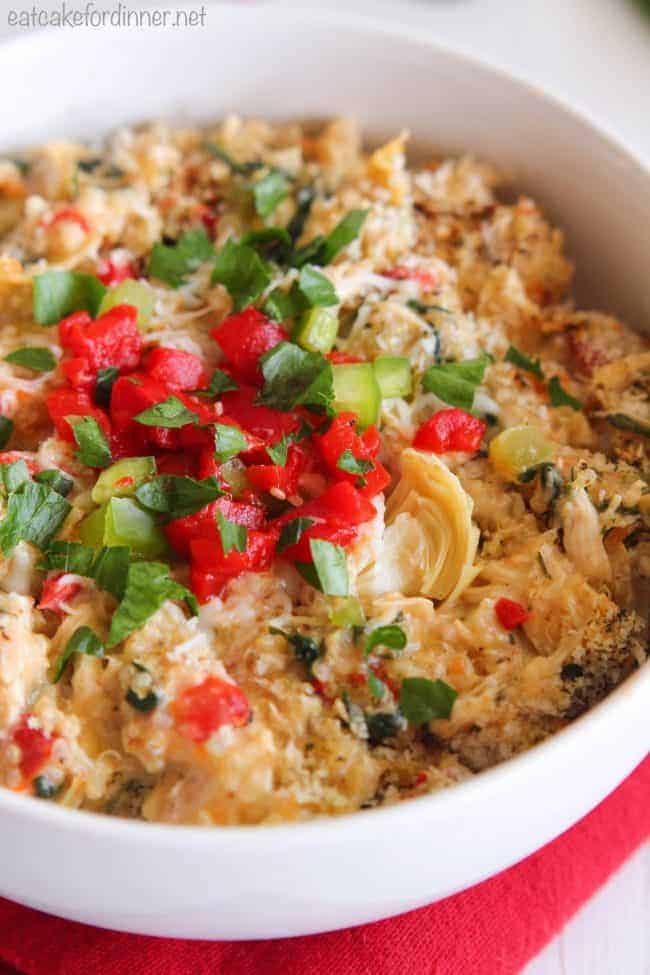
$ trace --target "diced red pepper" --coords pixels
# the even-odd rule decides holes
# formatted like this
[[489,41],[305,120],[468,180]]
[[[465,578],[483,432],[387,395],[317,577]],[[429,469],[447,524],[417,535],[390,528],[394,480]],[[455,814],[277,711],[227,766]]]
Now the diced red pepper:
[[487,427],[485,422],[459,408],[447,408],[436,413],[420,427],[415,436],[413,444],[416,448],[441,454],[451,451],[474,452],[479,449]]
[[358,526],[376,516],[376,510],[369,500],[347,481],[341,481],[331,486],[318,497],[285,513],[272,524],[277,529],[298,517],[308,517],[317,522],[305,531],[296,545],[291,546],[282,552],[282,557],[291,561],[310,562],[311,558],[309,542],[311,538],[323,539],[342,546],[348,545],[356,538]]
[[426,288],[431,289],[435,287],[437,283],[437,279],[434,273],[428,270],[420,268],[414,268],[403,266],[396,267],[382,272],[383,276],[396,280],[413,280],[420,284]]
[[222,323],[211,331],[211,335],[218,343],[236,375],[245,382],[261,383],[262,375],[259,365],[259,357],[280,342],[289,338],[287,331],[252,306],[239,313],[228,316]]
[[243,553],[233,550],[224,555],[219,535],[214,539],[199,538],[190,543],[191,563],[191,586],[199,601],[204,602],[213,596],[220,595],[229,581],[245,572],[263,572],[271,566],[278,537],[272,532],[249,529],[247,535],[247,547]]
[[130,435],[138,442],[163,450],[181,450],[180,430],[161,427],[153,427],[140,424],[134,419],[138,414],[167,399],[171,394],[167,388],[143,373],[134,373],[128,376],[120,377],[113,386],[110,407],[111,417],[116,431]]
[[97,268],[96,275],[101,282],[108,287],[116,285],[130,278],[137,278],[137,273],[133,263],[127,262],[119,264],[111,258],[101,260]]
[[30,727],[29,720],[30,715],[25,715],[13,733],[12,740],[21,749],[21,758],[19,764],[20,772],[25,780],[30,780],[35,777],[50,757],[55,739],[47,735],[40,729]]
[[500,597],[496,602],[494,607],[496,616],[503,627],[509,631],[514,629],[520,626],[530,618],[531,614],[522,604],[504,597]]
[[82,582],[78,577],[70,573],[59,573],[50,576],[45,580],[38,605],[39,609],[63,614],[65,605],[82,590]]
[[182,556],[188,556],[192,542],[199,539],[205,539],[212,542],[220,536],[216,520],[217,511],[221,511],[227,519],[250,529],[263,529],[266,520],[264,510],[260,505],[237,501],[222,496],[199,511],[185,517],[173,520],[164,526],[164,530],[173,548]]
[[284,466],[269,464],[255,464],[248,467],[246,471],[246,475],[251,485],[258,490],[266,492],[280,492],[286,497],[297,494],[300,477],[308,469],[310,462],[308,451],[302,445],[292,444],[288,447],[287,462]]
[[216,676],[210,676],[201,683],[185,689],[172,705],[172,711],[180,733],[192,741],[199,743],[206,742],[220,727],[228,725],[240,728],[249,722],[251,713],[247,699],[239,687]]
[[46,398],[46,406],[57,433],[60,438],[70,442],[74,442],[73,431],[67,417],[79,417],[90,416],[96,420],[106,436],[111,436],[111,425],[109,419],[102,409],[94,405],[87,392],[64,388],[53,390]]
[[347,364],[360,363],[364,361],[362,358],[334,350],[327,354],[326,357],[332,364]]
[[[344,412],[336,416],[325,433],[321,435],[314,435],[313,440],[331,475],[341,481],[347,481],[357,486],[366,497],[373,497],[387,486],[391,479],[387,471],[376,459],[380,446],[380,436],[378,430],[372,424],[360,436],[357,432],[357,417],[354,413]],[[372,462],[373,468],[360,475],[343,470],[338,465],[344,451],[350,451],[355,459]]]
[[49,218],[44,221],[45,226],[50,227],[62,222],[75,222],[87,235],[90,231],[90,224],[84,215],[77,209],[70,207],[65,207],[57,212]]
[[195,354],[182,350],[171,348],[160,347],[152,350],[148,355],[145,366],[146,371],[152,379],[167,386],[176,391],[190,391],[203,388],[207,385],[207,379],[202,360]]
[[138,365],[142,349],[142,337],[137,327],[138,310],[135,306],[128,304],[120,304],[110,309],[93,322],[86,313],[76,313],[59,322],[59,335],[62,346],[76,357],[86,359],[92,372],[109,367],[116,367],[123,371],[134,370]]
[[[275,443],[285,435],[295,432],[300,428],[301,422],[300,417],[294,413],[278,411],[262,405],[258,405],[253,402],[258,392],[252,387],[248,386],[241,386],[238,390],[225,393],[222,398],[225,413],[248,433],[258,438],[265,445],[270,445]],[[222,417],[219,422],[227,422]]]
[[198,477],[202,478],[206,476],[197,470],[197,463],[194,457],[187,453],[168,453],[156,455],[156,465],[158,474],[166,474],[170,475]]

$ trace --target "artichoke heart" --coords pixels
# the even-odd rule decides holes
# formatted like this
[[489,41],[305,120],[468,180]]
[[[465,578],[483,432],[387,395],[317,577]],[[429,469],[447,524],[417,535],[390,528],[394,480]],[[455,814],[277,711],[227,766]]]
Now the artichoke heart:
[[407,596],[424,596],[439,600],[456,598],[471,581],[478,570],[473,565],[479,538],[479,531],[472,521],[473,502],[463,489],[458,479],[435,455],[408,448],[403,452],[401,460],[401,479],[388,502],[386,510],[386,527],[377,559],[359,575],[357,582],[361,597],[370,598],[389,592],[399,592]]

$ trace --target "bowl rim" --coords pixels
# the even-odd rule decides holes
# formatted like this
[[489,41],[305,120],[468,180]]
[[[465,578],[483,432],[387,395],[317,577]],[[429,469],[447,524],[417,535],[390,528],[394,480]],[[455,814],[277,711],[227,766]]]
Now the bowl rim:
[[[310,844],[315,836],[320,841],[336,841],[342,827],[359,832],[371,825],[399,827],[404,819],[416,814],[444,818],[454,806],[467,806],[479,799],[484,807],[510,780],[538,771],[540,765],[549,765],[570,742],[575,748],[601,725],[611,723],[614,713],[624,707],[632,708],[650,692],[650,659],[627,677],[602,700],[561,729],[525,751],[449,787],[385,806],[274,824],[218,825],[209,826],[165,823],[114,817],[104,813],[59,806],[0,787],[0,822],[4,813],[17,814],[34,826],[47,824],[65,832],[93,834],[103,838],[115,837],[134,844],[146,837],[167,849],[187,843],[193,848],[212,848],[223,843],[249,849],[279,840],[284,850]],[[272,13],[275,20],[289,16],[302,27],[353,28],[379,37],[394,38],[423,47],[467,70],[477,70],[523,90],[574,125],[589,130],[627,163],[650,180],[650,162],[627,146],[620,135],[586,109],[574,105],[513,70],[434,38],[429,28],[418,28],[365,13],[345,12],[294,2],[278,7],[269,0],[243,5],[229,0],[211,7],[210,12],[218,17],[233,15],[243,17],[262,12]],[[0,40],[0,54],[9,49],[31,56],[31,49],[60,43],[60,33],[45,28]],[[97,29],[83,27],[75,29],[75,36],[97,36]],[[102,28],[102,34],[119,34],[123,27]],[[175,8],[175,0],[163,0],[158,9]],[[628,767],[616,778],[619,783],[632,769]],[[155,28],[168,33],[172,27]]]

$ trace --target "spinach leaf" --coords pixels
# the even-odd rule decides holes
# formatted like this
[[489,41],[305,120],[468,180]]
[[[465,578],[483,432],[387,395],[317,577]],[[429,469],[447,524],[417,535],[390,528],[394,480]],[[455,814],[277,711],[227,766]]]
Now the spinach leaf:
[[233,550],[242,553],[246,551],[248,536],[248,531],[246,526],[238,524],[225,517],[221,511],[217,511],[217,523],[220,535],[223,552],[226,557]]

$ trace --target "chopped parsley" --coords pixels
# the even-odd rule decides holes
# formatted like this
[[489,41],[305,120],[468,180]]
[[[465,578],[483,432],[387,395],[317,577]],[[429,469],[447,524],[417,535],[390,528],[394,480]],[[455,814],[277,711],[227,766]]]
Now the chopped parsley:
[[17,349],[5,356],[5,361],[11,364],[36,372],[47,372],[53,370],[57,364],[56,358],[49,348],[43,347],[32,346]]
[[323,652],[322,644],[318,643],[314,638],[298,633],[288,633],[276,627],[270,627],[269,630],[271,634],[283,636],[292,647],[295,658],[300,662],[306,666],[308,671],[311,672],[313,664]]
[[290,547],[298,543],[304,532],[316,523],[313,519],[306,517],[297,517],[283,525],[281,530],[277,547],[278,554]]
[[158,403],[136,415],[134,419],[142,425],[174,429],[189,425],[198,423],[198,415],[186,408],[180,399],[172,394],[166,401]]
[[248,531],[245,525],[238,524],[228,519],[221,511],[217,511],[217,523],[220,535],[223,552],[226,557],[232,550],[242,553],[246,551],[248,536]]
[[57,469],[47,469],[34,474],[34,481],[46,485],[63,497],[67,497],[73,486],[73,481]]
[[94,393],[94,399],[97,404],[103,407],[109,406],[113,386],[119,376],[119,369],[115,367],[107,367],[97,371],[96,383]]
[[224,163],[235,173],[239,175],[247,175],[265,166],[261,161],[249,161],[241,163],[235,160],[229,155],[225,149],[215,142],[210,141],[205,143],[205,148],[210,154]]
[[9,441],[13,431],[14,425],[12,420],[0,414],[0,449],[4,449]]
[[309,544],[314,568],[321,591],[327,595],[338,596],[347,596],[349,592],[349,584],[347,564],[345,550],[340,546],[331,543],[325,540],[311,538]]
[[64,573],[70,573],[88,577],[92,577],[92,568],[95,556],[95,550],[79,542],[63,541],[55,541],[46,552],[41,568],[45,570],[59,570]]
[[159,698],[155,691],[151,690],[143,697],[139,696],[131,687],[126,691],[125,699],[130,706],[142,713],[149,713],[157,707],[160,702]]
[[106,468],[113,462],[110,448],[107,438],[95,418],[90,416],[86,416],[76,422],[71,423],[74,437],[79,449],[75,452],[75,456],[79,461],[87,466],[95,468]]
[[482,382],[486,367],[491,360],[491,356],[484,354],[476,358],[464,360],[459,362],[436,364],[429,367],[422,378],[422,385],[425,391],[433,393],[444,402],[468,411],[473,408],[475,389]]
[[78,310],[85,310],[95,317],[107,289],[99,279],[91,275],[68,271],[49,271],[33,278],[33,311],[35,320],[42,325],[48,326],[56,324],[63,318]]
[[369,211],[354,209],[349,211],[326,237],[319,235],[299,249],[294,254],[293,262],[295,266],[301,267],[308,263],[324,266],[328,264],[346,247],[358,237],[368,212]]
[[193,390],[191,395],[215,398],[228,391],[233,391],[238,389],[238,385],[233,378],[220,369],[216,368],[213,373],[208,388]]
[[334,398],[333,375],[331,364],[320,353],[307,351],[290,342],[284,341],[277,344],[259,359],[265,382],[259,399],[266,405],[282,411],[289,411],[300,404],[320,412],[328,411]]
[[263,292],[271,280],[269,269],[254,248],[244,243],[237,243],[229,238],[217,256],[211,279],[213,283],[221,283],[232,297],[234,311],[240,311],[255,301]]
[[297,285],[298,288],[310,307],[335,305],[340,302],[334,287],[327,277],[310,265],[306,265],[301,270]]
[[576,398],[567,393],[562,387],[558,377],[553,377],[548,384],[548,391],[551,403],[553,407],[567,406],[576,411],[582,410],[582,403]]
[[445,682],[439,679],[432,681],[426,678],[412,677],[403,679],[401,688],[399,706],[401,712],[410,724],[417,725],[425,724],[432,720],[442,718],[446,719],[450,717],[454,702],[457,696],[457,692]]
[[23,483],[30,480],[30,473],[25,461],[19,460],[12,463],[0,465],[0,474],[3,488],[6,494],[9,494],[17,489]]
[[77,653],[90,656],[101,657],[105,654],[102,643],[92,629],[87,626],[82,626],[75,631],[67,643],[65,648],[55,662],[52,682],[57,683],[62,676],[68,662],[73,654]]
[[272,169],[252,185],[252,190],[254,206],[257,213],[262,219],[266,220],[286,197],[289,191],[289,182],[284,174],[276,169]]
[[650,437],[650,424],[646,423],[628,415],[620,413],[608,414],[606,419],[611,426],[624,431],[638,434],[643,436]]
[[220,423],[214,424],[215,434],[215,451],[218,462],[224,462],[234,457],[247,449],[248,443],[246,435],[237,427]]
[[130,548],[126,546],[105,546],[98,551],[79,542],[56,541],[47,550],[43,562],[39,567],[44,570],[57,570],[94,579],[99,588],[111,593],[118,600],[122,598],[125,581],[131,558]]
[[407,643],[407,637],[405,632],[399,625],[391,624],[392,625],[381,626],[373,630],[370,634],[366,642],[364,649],[364,656],[367,657],[371,654],[375,647],[381,646],[385,646],[393,650],[400,651],[404,649]]
[[46,549],[63,524],[71,509],[69,502],[58,493],[45,485],[29,480],[23,482],[9,495],[5,517],[0,522],[0,548],[8,557],[20,541],[30,542],[42,550]]
[[510,345],[503,360],[508,362],[523,370],[535,375],[538,379],[543,380],[544,376],[542,369],[541,364],[539,359],[532,359],[523,353],[514,346]]
[[183,518],[200,510],[223,494],[215,477],[210,477],[200,480],[185,476],[169,475],[161,475],[137,487],[135,494],[136,499],[147,509],[164,515],[169,519]]
[[199,609],[194,594],[184,586],[169,577],[169,566],[156,562],[139,561],[129,564],[122,599],[112,619],[106,646],[111,649],[141,627],[167,600],[184,600],[195,616]]
[[373,469],[374,465],[372,461],[356,457],[350,449],[345,449],[341,454],[337,461],[337,468],[348,473],[356,475],[360,475],[360,480],[363,481],[363,475]]
[[184,284],[187,276],[197,270],[201,265],[214,258],[214,248],[205,231],[201,228],[188,231],[181,236],[176,243],[170,245],[159,242],[155,243],[152,249],[147,269],[148,275],[169,285],[173,288],[177,288]]

